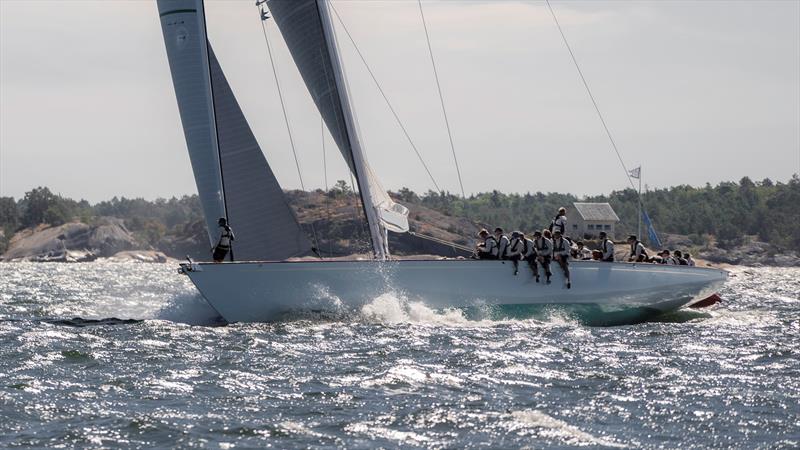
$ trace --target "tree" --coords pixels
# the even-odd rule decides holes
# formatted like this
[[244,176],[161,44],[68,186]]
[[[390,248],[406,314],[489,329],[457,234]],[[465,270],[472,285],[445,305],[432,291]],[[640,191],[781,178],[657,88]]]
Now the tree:
[[48,209],[57,202],[57,196],[51,192],[47,187],[37,187],[30,191],[26,192],[22,201],[23,209],[22,222],[22,226],[26,227],[30,227],[38,225],[42,223],[46,223],[46,216]]
[[13,198],[14,197],[0,197],[0,228],[1,228],[10,232],[16,230],[19,224],[19,210],[17,204]]

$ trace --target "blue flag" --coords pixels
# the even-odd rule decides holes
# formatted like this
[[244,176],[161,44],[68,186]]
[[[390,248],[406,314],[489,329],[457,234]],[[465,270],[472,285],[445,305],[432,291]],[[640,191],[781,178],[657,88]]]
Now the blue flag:
[[647,229],[648,236],[652,247],[654,246],[660,249],[662,246],[661,242],[658,236],[646,211],[642,209],[643,221]]

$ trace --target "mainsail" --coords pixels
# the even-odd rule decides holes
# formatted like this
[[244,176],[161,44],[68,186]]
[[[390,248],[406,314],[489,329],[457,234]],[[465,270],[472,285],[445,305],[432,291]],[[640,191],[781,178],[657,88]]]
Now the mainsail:
[[193,170],[207,225],[211,244],[215,244],[218,217],[226,217],[235,230],[234,254],[238,260],[278,260],[309,253],[311,246],[308,238],[299,225],[242,112],[215,56],[207,42],[202,0],[158,0],[158,7],[174,85]]
[[277,24],[310,94],[348,166],[357,178],[371,232],[375,253],[380,259],[388,255],[386,238],[381,228],[399,232],[408,231],[407,209],[391,200],[370,168],[361,147],[353,112],[347,92],[346,78],[339,59],[334,30],[325,0],[268,0],[267,4],[274,20]]

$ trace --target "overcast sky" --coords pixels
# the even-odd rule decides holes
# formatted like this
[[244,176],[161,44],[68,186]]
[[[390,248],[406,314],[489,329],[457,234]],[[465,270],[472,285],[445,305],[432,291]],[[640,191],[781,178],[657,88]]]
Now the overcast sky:
[[[653,187],[766,177],[784,181],[800,170],[800,1],[551,1],[628,167],[643,166],[644,182]],[[41,184],[67,196],[97,201],[116,195],[150,198],[195,193],[194,186],[154,1],[70,1],[0,0],[0,195],[17,197]],[[594,194],[624,188],[628,183],[543,1],[424,1],[424,8],[467,193],[496,189],[507,192],[548,191]],[[333,2],[442,188],[455,192],[459,189],[416,1],[340,0]],[[297,188],[299,184],[254,1],[207,1],[209,38],[268,160],[284,188]],[[423,192],[433,186],[339,27],[342,50],[368,158],[387,189],[411,188]],[[267,22],[306,187],[321,187],[324,183],[320,120],[273,21]],[[328,137],[328,183],[346,177],[345,167]]]

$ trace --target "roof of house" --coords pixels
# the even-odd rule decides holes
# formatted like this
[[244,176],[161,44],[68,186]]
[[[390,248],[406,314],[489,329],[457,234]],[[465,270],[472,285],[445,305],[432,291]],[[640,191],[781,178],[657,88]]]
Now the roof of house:
[[578,213],[584,220],[595,221],[613,221],[617,222],[620,220],[609,203],[572,203]]

